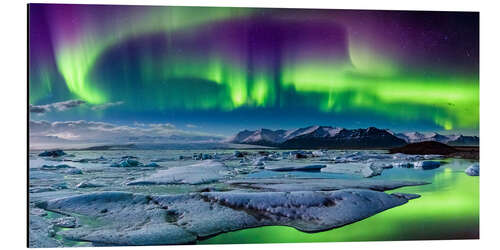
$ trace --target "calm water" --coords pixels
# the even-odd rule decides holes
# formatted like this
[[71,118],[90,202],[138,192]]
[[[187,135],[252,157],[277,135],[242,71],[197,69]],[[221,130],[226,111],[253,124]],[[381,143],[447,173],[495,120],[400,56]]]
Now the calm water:
[[479,177],[468,176],[462,171],[472,163],[465,160],[457,160],[449,159],[447,164],[437,169],[425,171],[409,169],[392,169],[384,171],[383,175],[374,178],[383,179],[387,178],[416,179],[432,182],[432,184],[414,187],[406,187],[390,191],[387,193],[398,192],[414,193],[421,194],[421,198],[415,199],[406,204],[383,212],[358,222],[340,228],[318,233],[305,233],[290,227],[280,226],[272,226],[248,229],[227,233],[199,242],[201,244],[263,243],[310,242],[363,241],[413,240],[436,239],[473,239],[479,237]]

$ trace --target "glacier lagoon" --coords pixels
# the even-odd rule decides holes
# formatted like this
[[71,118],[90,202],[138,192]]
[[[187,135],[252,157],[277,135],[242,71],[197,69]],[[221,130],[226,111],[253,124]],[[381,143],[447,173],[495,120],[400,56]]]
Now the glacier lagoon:
[[229,244],[252,243],[329,242],[372,241],[415,240],[473,239],[479,239],[479,177],[466,176],[463,171],[471,164],[469,160],[448,159],[448,163],[441,168],[424,172],[412,172],[406,169],[393,169],[385,171],[382,175],[374,178],[384,179],[399,176],[428,180],[433,183],[428,185],[400,188],[392,191],[421,194],[421,198],[413,200],[408,204],[390,209],[358,222],[328,231],[315,233],[306,233],[289,227],[273,226],[248,229],[222,234],[210,239],[200,241],[201,244]]
[[[112,237],[105,239],[82,237],[82,232],[101,232],[102,220],[113,218],[69,209],[64,207],[50,208],[50,201],[58,201],[81,195],[111,192],[124,192],[138,196],[159,197],[173,195],[234,192],[247,193],[295,192],[303,190],[310,192],[328,192],[338,190],[374,190],[378,193],[392,194],[396,193],[419,194],[419,198],[410,198],[355,218],[342,218],[338,224],[319,227],[310,221],[304,223],[318,230],[299,231],[301,223],[279,219],[235,227],[211,228],[209,232],[196,232],[194,237],[184,237],[185,241],[167,240],[170,229],[161,230],[159,237],[166,240],[154,241],[151,236],[158,232],[146,231],[147,236],[140,235],[141,244],[173,244],[195,243],[202,244],[353,241],[439,239],[466,239],[479,237],[479,177],[468,176],[463,171],[475,161],[459,159],[445,159],[438,156],[414,156],[399,154],[391,155],[383,151],[355,150],[303,151],[305,158],[292,157],[290,151],[269,149],[265,153],[261,150],[240,150],[238,155],[232,150],[146,150],[68,151],[63,157],[38,157],[39,151],[30,151],[30,224],[33,220],[48,228],[49,237],[44,236],[45,231],[30,231],[30,245],[38,246],[133,245],[134,242],[115,242]],[[172,169],[189,168],[214,170],[204,162],[224,163],[223,169],[217,169],[209,178],[200,173],[190,172],[194,175],[201,174],[201,178],[171,179],[169,174]],[[267,168],[273,164],[326,165],[317,171],[273,171]],[[425,160],[440,161],[441,167],[431,170],[397,167],[388,168],[389,165],[399,166]],[[384,170],[378,175],[364,178],[362,172],[368,166],[377,166]],[[75,227],[60,226],[60,218],[77,218]],[[164,183],[149,183],[145,185],[134,185],[159,175]],[[139,166],[115,167],[110,166],[124,161],[139,162]],[[114,211],[110,208],[99,207],[100,212],[108,210]],[[164,224],[151,224],[150,230]],[[326,214],[333,212],[329,210],[319,210]],[[48,202],[49,207],[40,206]],[[188,216],[189,210],[181,215]],[[149,165],[154,161],[158,166]]]

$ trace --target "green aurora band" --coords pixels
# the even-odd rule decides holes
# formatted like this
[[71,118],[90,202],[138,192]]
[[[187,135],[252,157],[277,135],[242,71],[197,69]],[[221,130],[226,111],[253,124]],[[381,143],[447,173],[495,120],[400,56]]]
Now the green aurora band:
[[[147,43],[133,60],[107,60],[105,55],[130,41],[151,34],[163,34],[166,42],[173,40],[172,44],[164,45],[171,51],[175,51],[180,36],[189,38],[195,36],[210,24],[251,16],[259,9],[221,8],[152,7],[122,7],[119,11],[112,12],[104,20],[88,11],[70,12],[81,21],[71,28],[78,30],[68,38],[61,24],[68,16],[60,17],[54,12],[50,24],[56,69],[51,68],[50,62],[30,67],[30,104],[40,104],[49,95],[54,95],[55,85],[62,81],[67,89],[66,98],[75,98],[83,100],[90,104],[101,104],[114,101],[125,100],[128,109],[136,111],[155,110],[212,110],[229,112],[243,108],[283,108],[295,103],[327,113],[365,112],[407,122],[426,120],[445,130],[463,129],[470,130],[479,128],[479,78],[477,72],[455,73],[414,69],[410,70],[401,62],[373,46],[372,41],[356,39],[351,33],[352,29],[344,19],[335,20],[347,27],[347,59],[333,60],[316,56],[306,56],[296,59],[288,53],[278,54],[281,63],[277,66],[261,57],[249,62],[250,52],[220,50],[215,45],[197,55],[197,50],[180,54],[156,55],[155,48],[150,48]],[[114,67],[108,75],[100,66],[106,66],[113,61]],[[277,19],[287,19],[277,14]]]

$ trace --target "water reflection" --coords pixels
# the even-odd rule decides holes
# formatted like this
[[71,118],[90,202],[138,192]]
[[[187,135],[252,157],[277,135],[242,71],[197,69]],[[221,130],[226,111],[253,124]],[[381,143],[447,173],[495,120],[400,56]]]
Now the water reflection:
[[392,169],[385,171],[382,175],[374,178],[381,179],[397,179],[420,180],[433,182],[429,185],[401,188],[387,193],[397,192],[414,193],[421,194],[421,198],[412,200],[407,204],[388,210],[358,222],[340,228],[318,233],[304,233],[290,227],[278,226],[272,226],[248,229],[223,234],[200,242],[202,244],[255,243],[315,242],[350,241],[371,241],[441,239],[473,239],[479,237],[479,177],[468,176],[462,171],[472,163],[466,160],[446,159],[446,164],[437,169],[425,171],[410,169]]

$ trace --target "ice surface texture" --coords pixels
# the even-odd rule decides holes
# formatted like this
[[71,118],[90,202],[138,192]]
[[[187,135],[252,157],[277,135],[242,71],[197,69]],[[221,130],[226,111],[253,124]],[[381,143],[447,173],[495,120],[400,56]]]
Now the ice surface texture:
[[52,211],[89,216],[104,225],[99,227],[86,225],[60,233],[65,238],[78,241],[88,241],[99,244],[124,245],[146,245],[191,243],[202,237],[212,236],[223,232],[268,225],[282,225],[291,226],[301,231],[314,232],[327,230],[355,222],[390,208],[404,204],[410,199],[417,198],[419,195],[395,194],[359,189],[345,189],[337,191],[257,192],[211,192],[177,195],[147,195],[124,192],[97,192],[55,199],[39,203],[37,207]]

